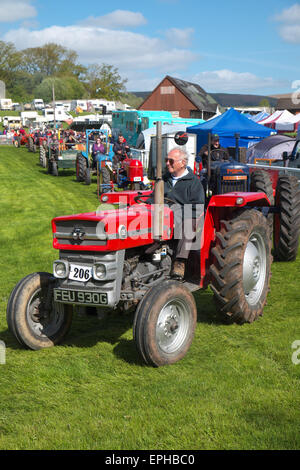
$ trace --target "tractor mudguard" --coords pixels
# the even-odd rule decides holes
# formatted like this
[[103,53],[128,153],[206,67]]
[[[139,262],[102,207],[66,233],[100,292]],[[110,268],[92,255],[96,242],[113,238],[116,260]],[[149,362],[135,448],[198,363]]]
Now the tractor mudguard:
[[222,219],[226,220],[230,219],[233,212],[243,208],[245,210],[256,207],[270,207],[270,201],[264,192],[233,192],[220,195],[212,196],[208,205],[205,216],[201,242],[200,279],[201,277],[200,287],[207,287],[209,280],[207,274],[207,266],[211,264],[211,250],[214,244],[216,232],[220,230],[220,222]]

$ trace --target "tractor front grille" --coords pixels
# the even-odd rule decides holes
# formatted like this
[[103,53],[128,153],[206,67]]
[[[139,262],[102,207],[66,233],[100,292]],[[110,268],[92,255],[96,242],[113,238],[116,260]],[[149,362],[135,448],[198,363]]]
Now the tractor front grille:
[[223,178],[221,184],[221,194],[223,194],[231,192],[247,192],[248,190],[248,180],[247,176],[243,177],[242,176],[243,180],[239,175],[238,179],[237,177],[231,177],[227,179],[225,179],[226,177]]

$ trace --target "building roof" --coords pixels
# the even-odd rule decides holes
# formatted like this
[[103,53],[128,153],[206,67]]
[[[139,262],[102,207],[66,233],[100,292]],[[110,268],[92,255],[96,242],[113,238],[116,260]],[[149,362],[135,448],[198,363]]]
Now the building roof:
[[[293,102],[292,96],[288,97],[290,98],[280,98],[278,99],[276,109],[281,110],[287,109],[292,110],[299,110],[300,108],[300,103]],[[299,101],[298,96],[296,101]]]
[[179,79],[167,75],[165,78],[169,79],[186,97],[186,98],[192,102],[197,109],[209,112],[215,113],[218,105],[217,101],[202,88],[197,84],[189,82]]

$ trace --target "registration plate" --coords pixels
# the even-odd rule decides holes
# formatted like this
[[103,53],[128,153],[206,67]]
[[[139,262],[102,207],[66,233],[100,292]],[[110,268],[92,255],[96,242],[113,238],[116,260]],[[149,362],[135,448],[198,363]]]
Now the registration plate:
[[141,181],[141,177],[135,177],[133,178],[134,182],[140,182]]
[[69,279],[78,281],[83,282],[87,282],[92,276],[92,267],[85,266],[73,264],[70,264]]
[[79,291],[64,289],[54,289],[54,301],[58,302],[67,303],[81,304],[90,305],[108,305],[108,300],[107,293],[89,292],[83,291]]

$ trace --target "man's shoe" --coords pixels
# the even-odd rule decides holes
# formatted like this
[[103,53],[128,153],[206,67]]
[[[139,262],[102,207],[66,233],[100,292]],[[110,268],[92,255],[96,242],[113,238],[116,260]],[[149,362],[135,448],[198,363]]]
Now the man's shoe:
[[171,272],[171,277],[178,280],[182,280],[184,278],[185,270],[185,261],[181,260],[182,261],[176,260],[175,259]]

